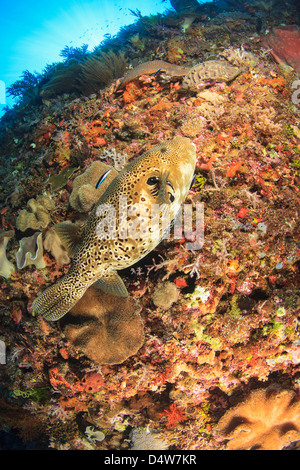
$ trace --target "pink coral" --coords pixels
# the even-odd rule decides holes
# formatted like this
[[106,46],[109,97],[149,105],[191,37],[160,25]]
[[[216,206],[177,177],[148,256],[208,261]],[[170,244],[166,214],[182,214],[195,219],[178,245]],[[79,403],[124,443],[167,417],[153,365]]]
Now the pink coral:
[[292,66],[295,70],[300,71],[300,28],[296,25],[288,25],[286,26],[282,26],[274,29],[274,31],[265,38],[264,42],[264,46],[271,50],[270,52],[278,63],[284,63]]

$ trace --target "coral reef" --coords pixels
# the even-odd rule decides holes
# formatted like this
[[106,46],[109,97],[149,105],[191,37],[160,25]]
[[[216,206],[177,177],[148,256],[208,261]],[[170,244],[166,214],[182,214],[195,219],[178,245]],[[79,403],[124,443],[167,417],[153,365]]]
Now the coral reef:
[[136,34],[129,38],[129,42],[137,49],[141,51],[143,51],[145,47],[145,44],[146,38],[140,38],[139,33]]
[[144,340],[143,326],[139,312],[140,309],[136,300],[130,297],[125,299],[106,294],[93,287],[90,287],[79,302],[72,308],[70,312],[63,321],[65,334],[68,339],[74,346],[82,351],[93,361],[100,364],[118,364],[123,362],[129,357],[137,352],[143,344]]
[[169,447],[169,443],[163,438],[163,434],[160,434],[147,429],[133,429],[130,436],[132,443],[131,449],[136,451],[137,450],[141,451],[142,450],[164,450]]
[[[293,24],[299,12],[299,2],[218,0],[197,5],[197,13],[183,12],[189,2],[173,2],[178,10],[144,17],[138,10],[134,13],[134,23],[121,29],[115,37],[108,37],[91,53],[85,48],[66,47],[60,56],[64,62],[47,67],[41,74],[26,72],[10,89],[17,103],[0,118],[0,182],[2,250],[0,337],[6,357],[0,368],[0,416],[1,448],[12,447],[73,450],[90,449],[115,451],[134,449],[184,450],[194,453],[199,450],[299,448],[300,343],[299,339],[300,291],[299,223],[300,143],[300,121],[297,49],[285,38],[298,36],[297,27],[282,27]],[[120,273],[130,296],[125,300],[100,292],[93,286],[64,319],[53,323],[34,313],[31,305],[43,290],[67,274],[75,246],[89,211],[114,174],[152,147],[176,136],[187,136],[195,143],[197,159],[194,182],[182,210],[182,230],[175,224],[169,235],[146,257]],[[108,83],[93,81],[92,95],[83,95],[82,68],[93,58],[100,62],[111,51],[125,58],[129,82],[110,74]],[[13,271],[12,264],[23,238],[34,234],[31,255],[22,250],[21,265],[37,251],[37,239],[44,244],[44,269],[31,264]],[[241,71],[229,82],[220,73],[208,74],[211,60]],[[190,69],[201,64],[201,84],[192,91],[181,84]],[[115,168],[95,190],[106,166]],[[193,249],[187,248],[199,235],[203,244]],[[91,90],[86,82],[86,94]]]
[[182,83],[182,87],[188,89],[192,91],[199,91],[206,83],[211,82],[229,82],[233,80],[241,73],[242,73],[242,69],[231,65],[228,62],[219,60],[211,60],[195,65],[185,76]]
[[38,269],[42,269],[46,267],[46,264],[43,258],[43,251],[42,232],[35,232],[32,236],[28,237],[23,237],[19,242],[19,248],[16,254],[17,269],[22,269],[32,264],[34,264]]
[[50,216],[50,212],[54,209],[55,205],[53,200],[47,196],[39,195],[36,199],[32,198],[27,203],[26,209],[21,210],[17,218],[16,223],[16,227],[24,233],[29,227],[34,230],[39,230],[47,228],[51,220]]
[[66,63],[60,63],[55,66],[52,76],[48,82],[43,87],[40,93],[40,95],[44,98],[50,97],[59,94],[66,93],[70,93],[74,92],[79,91],[80,87],[78,81],[78,77],[81,70],[81,65],[76,58],[72,58]]
[[298,441],[300,437],[300,404],[296,397],[295,392],[291,390],[281,390],[277,388],[269,387],[271,388],[252,391],[245,401],[228,410],[218,423],[218,428],[220,433],[224,438],[229,440],[227,447],[231,450],[279,450],[287,446],[294,441]]
[[43,86],[40,95],[45,98],[64,93],[80,92],[86,96],[98,91],[109,84],[115,79],[122,76],[125,70],[126,64],[126,60],[123,53],[116,54],[112,51],[106,52],[95,53],[88,56],[83,56],[84,60],[72,57],[65,63],[59,63],[55,68],[49,81]]
[[7,258],[6,251],[7,245],[9,241],[13,236],[14,235],[14,231],[9,231],[1,230],[0,233],[0,276],[2,276],[8,279],[15,270],[15,268],[12,262],[10,262]]
[[193,110],[189,113],[187,113],[187,116],[182,119],[182,124],[180,127],[180,129],[184,135],[191,138],[195,138],[196,136],[201,134],[201,133],[207,125],[207,121],[203,115],[203,111],[200,109],[196,110]]
[[[88,212],[97,201],[114,178],[117,176],[118,172],[110,166],[100,161],[94,161],[91,165],[83,174],[79,175],[74,179],[73,188],[69,200],[70,205],[76,210],[80,212]],[[101,184],[99,188],[95,187],[101,175],[107,170],[111,170],[106,179]]]
[[95,430],[90,426],[89,425],[86,429],[85,434],[87,435],[88,439],[92,441],[93,442],[99,441],[100,442],[105,439],[105,436],[103,432]]
[[252,0],[251,6],[267,12],[271,12],[280,2],[280,0],[254,0],[253,2]]
[[230,47],[222,51],[220,55],[225,58],[233,65],[244,69],[246,67],[250,67],[254,68],[258,65],[259,61],[258,57],[253,54],[254,53],[247,51],[242,45],[240,48],[236,48]]
[[157,287],[154,292],[152,296],[153,303],[158,307],[160,307],[164,309],[166,309],[170,308],[172,304],[178,300],[179,295],[179,291],[174,283],[169,282],[165,282]]
[[182,0],[171,0],[171,4],[174,9],[179,13],[181,13],[188,14],[193,13],[198,10],[199,6],[200,6],[198,1],[196,0],[190,0],[186,1]]
[[117,55],[112,50],[106,53],[101,51],[99,55],[94,54],[84,62],[81,68],[81,74],[79,80],[80,85],[80,90],[86,95],[99,91],[99,89],[104,87],[109,84],[115,79],[119,78],[125,73],[126,61],[124,54],[122,52]]
[[65,166],[58,175],[54,175],[49,178],[48,183],[50,184],[51,188],[52,191],[56,191],[61,188],[65,186],[68,182],[70,178],[76,170],[76,168],[68,166]]

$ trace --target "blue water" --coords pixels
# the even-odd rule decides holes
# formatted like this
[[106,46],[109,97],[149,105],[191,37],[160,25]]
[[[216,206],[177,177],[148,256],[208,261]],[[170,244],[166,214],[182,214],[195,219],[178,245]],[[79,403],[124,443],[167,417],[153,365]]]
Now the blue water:
[[[4,105],[11,107],[15,104],[15,99],[7,94],[7,88],[21,78],[23,72],[27,70],[32,73],[42,73],[46,66],[62,60],[60,53],[65,47],[79,47],[84,44],[88,44],[88,51],[92,51],[97,46],[109,35],[114,36],[118,34],[122,26],[133,24],[138,19],[131,13],[138,9],[143,16],[165,13],[169,10],[174,10],[173,5],[188,5],[196,0],[51,0],[51,2],[38,2],[34,0],[0,0],[1,28],[0,79],[0,117],[3,113]],[[242,10],[256,4],[254,0],[198,0],[199,4],[214,3],[218,6],[219,11],[229,9]],[[286,0],[283,4],[292,4],[298,8],[300,18],[300,0]],[[273,0],[275,6],[280,4],[279,0]]]
[[[0,66],[0,84],[5,84],[6,88],[19,79],[24,69],[33,72],[41,72],[46,65],[61,60],[59,53],[66,46],[78,47],[88,43],[90,51],[103,40],[106,34],[116,35],[122,26],[132,24],[135,18],[130,11],[138,8],[143,15],[147,15],[162,12],[171,7],[169,0],[143,0],[139,2],[135,0],[55,0],[39,2],[35,0],[1,0],[0,6],[1,10],[1,43]],[[15,103],[10,96],[4,96],[0,86],[0,115],[4,104],[11,106]]]

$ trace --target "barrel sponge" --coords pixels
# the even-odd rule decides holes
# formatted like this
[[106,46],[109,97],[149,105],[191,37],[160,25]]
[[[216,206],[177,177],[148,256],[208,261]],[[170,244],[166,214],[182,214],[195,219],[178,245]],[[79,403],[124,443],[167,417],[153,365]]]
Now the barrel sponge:
[[34,264],[38,269],[42,269],[46,267],[45,262],[43,258],[43,253],[42,232],[35,232],[32,236],[28,237],[24,237],[19,240],[19,248],[16,254],[16,260],[18,269],[22,269],[27,266]]
[[103,292],[91,286],[79,301],[61,321],[66,337],[75,348],[80,350],[95,363],[102,364],[119,364],[125,361],[129,357],[135,354],[144,343],[144,338],[143,323],[139,313],[140,308],[137,300],[131,297],[123,298],[111,295]]
[[284,390],[276,386],[272,386],[265,389],[260,389],[252,391],[248,397],[243,401],[227,411],[218,423],[217,430],[218,434],[224,438],[229,440],[226,447],[230,450],[280,450],[293,442],[300,440],[300,401],[296,394],[293,390]]
[[[95,161],[85,172],[74,179],[73,189],[69,199],[69,202],[72,208],[80,212],[86,212],[90,211],[92,207],[98,200],[112,181],[119,173],[112,167],[100,161]],[[106,170],[111,170],[107,177],[100,185],[97,190],[95,187],[101,176]]]
[[56,263],[59,265],[65,265],[70,263],[70,259],[68,255],[68,253],[66,249],[63,245],[59,236],[52,227],[50,230],[48,230],[45,236],[44,242],[44,246],[45,250],[49,251],[55,259]]
[[49,225],[50,221],[50,213],[55,207],[54,201],[47,196],[43,195],[39,195],[36,199],[32,198],[27,203],[26,209],[23,209],[18,216],[16,221],[16,225],[18,229],[24,232],[29,228],[36,230],[43,230]]
[[2,276],[8,279],[15,270],[15,268],[13,264],[7,259],[6,252],[6,248],[9,241],[13,236],[14,234],[14,230],[8,231],[1,230],[0,233],[0,276]]

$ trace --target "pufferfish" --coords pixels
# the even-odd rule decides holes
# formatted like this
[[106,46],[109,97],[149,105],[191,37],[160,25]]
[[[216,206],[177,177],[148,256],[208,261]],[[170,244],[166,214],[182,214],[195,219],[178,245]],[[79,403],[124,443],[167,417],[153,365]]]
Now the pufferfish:
[[[73,258],[69,271],[53,285],[49,287],[34,300],[32,307],[34,312],[43,315],[47,320],[54,321],[64,316],[81,298],[91,285],[105,292],[124,297],[128,296],[127,290],[117,271],[129,267],[144,257],[158,245],[163,237],[162,223],[164,218],[169,222],[174,220],[187,196],[192,183],[196,162],[196,153],[195,146],[187,137],[177,137],[155,146],[131,162],[116,176],[96,203],[83,227],[67,222],[57,224],[56,229],[62,240],[69,243],[69,251]],[[150,214],[154,207],[159,216],[150,220]]]

